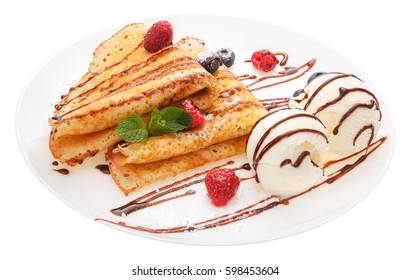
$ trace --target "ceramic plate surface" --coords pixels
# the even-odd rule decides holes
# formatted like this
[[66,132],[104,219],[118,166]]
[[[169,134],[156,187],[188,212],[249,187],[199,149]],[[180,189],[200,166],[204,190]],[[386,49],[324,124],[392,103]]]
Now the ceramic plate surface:
[[[298,67],[316,58],[316,63],[310,71],[293,80],[252,92],[260,99],[283,97],[290,97],[296,90],[304,87],[308,78],[312,73],[320,71],[330,72],[335,71],[355,74],[365,82],[378,98],[383,116],[381,128],[376,138],[388,136],[383,145],[353,170],[332,184],[326,184],[304,195],[290,201],[289,205],[280,205],[254,216],[247,218],[247,214],[239,221],[209,229],[189,231],[180,233],[153,233],[137,230],[131,227],[138,226],[157,229],[162,229],[179,226],[190,227],[199,222],[219,217],[242,209],[266,197],[253,179],[242,182],[238,193],[227,207],[217,208],[210,203],[203,183],[194,185],[184,191],[195,189],[195,194],[140,210],[126,217],[115,216],[109,210],[118,207],[143,194],[175,181],[224,163],[233,160],[232,167],[237,167],[247,162],[245,156],[239,156],[214,163],[187,172],[169,180],[150,185],[126,197],[117,188],[109,175],[104,174],[94,167],[99,164],[105,164],[104,155],[100,154],[74,168],[67,168],[71,174],[63,175],[53,170],[57,167],[51,164],[54,160],[48,148],[48,139],[50,131],[47,120],[52,116],[53,108],[62,94],[66,93],[87,70],[93,51],[98,44],[108,38],[123,26],[116,26],[90,35],[65,49],[45,64],[28,84],[23,93],[17,108],[16,123],[17,138],[22,152],[29,166],[42,183],[60,199],[79,212],[93,219],[106,219],[115,223],[124,222],[128,227],[101,221],[102,223],[139,236],[173,242],[189,244],[220,245],[250,243],[275,239],[302,232],[324,223],[350,209],[368,195],[382,177],[390,162],[394,145],[394,133],[391,117],[383,96],[350,60],[318,41],[289,29],[261,22],[244,19],[219,16],[173,16],[164,18],[172,23],[174,31],[174,42],[185,35],[204,39],[207,49],[216,50],[221,47],[228,47],[234,50],[237,58],[235,65],[230,69],[237,75],[250,74],[259,77],[264,76],[263,72],[257,71],[245,60],[249,59],[254,51],[261,49],[268,49],[287,53],[289,58],[286,66]],[[253,171],[239,170],[238,175],[243,178],[253,176]],[[150,26],[159,18],[139,20]],[[264,83],[268,84],[280,81],[272,79]],[[254,80],[244,80],[245,85]],[[65,167],[60,164],[58,168]]]

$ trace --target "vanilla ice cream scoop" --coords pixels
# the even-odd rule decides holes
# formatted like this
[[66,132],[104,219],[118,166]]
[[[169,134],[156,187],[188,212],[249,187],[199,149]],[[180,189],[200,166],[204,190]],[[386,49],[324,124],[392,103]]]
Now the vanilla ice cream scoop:
[[328,146],[328,141],[325,128],[321,121],[310,113],[300,109],[283,108],[272,112],[261,119],[255,124],[250,133],[247,143],[246,150],[248,161],[256,173],[256,179],[268,194],[275,195],[281,198],[286,198],[304,192],[316,183],[323,175],[323,156]]
[[308,84],[300,94],[290,99],[289,103],[289,107],[302,109],[316,116],[325,125],[329,142],[329,153],[342,155],[354,153],[368,146],[377,134],[380,126],[382,116],[380,110],[378,101],[375,96],[360,79],[353,75],[341,73],[323,73],[310,80]]

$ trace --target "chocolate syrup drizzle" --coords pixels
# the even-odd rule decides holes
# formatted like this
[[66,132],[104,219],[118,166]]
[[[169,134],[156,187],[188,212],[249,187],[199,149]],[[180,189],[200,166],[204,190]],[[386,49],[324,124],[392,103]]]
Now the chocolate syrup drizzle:
[[[278,136],[266,145],[260,153],[260,150],[262,145],[265,140],[270,135],[271,131],[283,123],[296,118],[309,118],[317,120],[317,118],[312,115],[302,112],[302,113],[289,116],[274,124],[266,131],[257,143],[254,151],[253,158],[253,166],[254,170],[256,170],[258,163],[263,156],[265,152],[266,152],[277,143],[282,140],[295,134],[300,132],[304,132],[317,133],[321,135],[326,139],[328,144],[327,136],[321,132],[316,130],[308,129],[299,129],[295,131],[289,132],[282,135]],[[251,130],[250,135],[252,133],[257,124],[271,115],[269,114],[263,117],[255,124]],[[284,110],[286,108],[276,111]],[[257,175],[257,182],[259,182]],[[247,143],[248,145],[248,138]]]
[[[319,86],[313,93],[307,101],[307,102],[304,107],[304,110],[307,110],[311,103],[321,90],[326,86],[332,82],[338,79],[349,77],[355,77],[354,75],[350,74],[343,74],[341,73],[340,75],[333,77],[329,79]],[[300,101],[305,100],[303,99],[299,101],[302,102]]]
[[[280,135],[275,138],[268,143],[263,147],[262,146],[263,143],[274,129],[285,122],[297,118],[311,118],[317,120],[315,116],[306,113],[302,111],[302,113],[300,113],[286,117],[275,123],[268,129],[266,131],[259,140],[256,145],[254,152],[252,156],[254,170],[257,170],[258,163],[265,154],[267,152],[274,146],[278,143],[284,139],[292,136],[298,133],[305,132],[311,133],[315,133],[321,135],[328,143],[328,139],[326,135],[318,130],[310,129],[299,129],[287,132]],[[251,130],[250,135],[252,133],[257,124],[272,114],[268,114],[256,122],[256,123]],[[281,163],[281,167],[289,162],[286,159],[286,162]],[[256,181],[259,182],[258,173],[256,176]],[[283,110],[288,108],[278,109],[277,112]],[[302,161],[306,155],[301,158],[301,162]],[[298,166],[302,163],[299,161]],[[248,143],[249,137],[247,140],[247,145]]]
[[369,155],[373,153],[376,150],[387,140],[387,135],[374,142],[370,145],[363,149],[353,154],[347,156],[338,160],[331,161],[326,163],[324,169],[332,165],[337,163],[342,162],[359,154],[365,152],[365,154],[359,157],[354,163],[345,165],[341,168],[329,176],[329,178],[318,184],[313,186],[308,190],[296,195],[290,197],[284,200],[289,201],[293,199],[311,191],[317,188],[326,183],[331,184],[339,179],[352,170],[361,163],[365,161]]
[[97,165],[95,168],[104,174],[108,175],[110,174],[110,170],[108,165],[106,164],[99,164],[101,165]]
[[[327,108],[341,101],[344,97],[350,93],[355,92],[361,92],[368,95],[372,97],[373,100],[368,104],[359,103],[352,106],[341,118],[336,126],[333,130],[333,134],[337,136],[339,129],[345,120],[354,112],[358,109],[363,108],[372,109],[374,106],[380,115],[379,120],[381,120],[382,116],[380,109],[379,104],[374,94],[367,90],[363,88],[354,88],[348,89],[340,86],[339,91],[340,93],[338,97],[334,99],[319,107],[313,115],[316,115]],[[317,95],[324,86],[337,79],[351,76],[356,77],[352,75],[342,74],[328,80],[318,88],[307,102],[304,108],[308,108],[312,100],[314,95]],[[369,145],[373,139],[374,135],[374,128],[373,124],[369,124],[364,126],[356,135],[353,140],[353,146],[355,146],[356,141],[361,134],[368,129],[372,130],[371,131],[371,135],[367,145]]]
[[[221,168],[230,165],[234,164],[234,161],[228,161],[227,163],[223,164],[185,178],[181,180],[175,182],[164,186],[158,189],[145,194],[121,206],[109,211],[118,216],[126,216],[136,211],[159,204],[165,202],[185,196],[196,194],[196,190],[190,190],[183,194],[178,195],[159,200],[159,198],[164,196],[189,187],[203,182],[205,180],[203,178],[192,181],[191,180],[207,173],[211,170]],[[234,171],[237,171],[241,169],[247,170],[251,170],[250,164],[246,164],[235,168],[230,168]],[[242,181],[254,178],[254,177],[242,178],[241,181]]]
[[247,74],[243,74],[235,77],[240,81],[255,79],[258,77],[255,75]]
[[69,174],[69,170],[65,168],[62,168],[58,169],[52,169],[55,171],[63,175],[67,175]]
[[310,156],[310,152],[309,151],[306,151],[302,152],[294,163],[292,163],[292,159],[285,159],[280,165],[280,167],[283,167],[289,164],[294,167],[296,168],[300,166],[304,159],[308,156]]
[[315,185],[303,192],[293,196],[280,200],[275,196],[269,196],[264,199],[231,213],[222,215],[214,218],[194,223],[189,226],[179,226],[167,228],[151,228],[140,226],[135,226],[127,225],[124,221],[116,222],[105,219],[97,218],[96,221],[101,221],[125,227],[134,230],[156,234],[166,234],[186,232],[197,231],[204,230],[226,225],[249,218],[278,206],[283,205],[288,205],[290,201],[311,191],[325,184],[329,184],[333,183],[348,173],[360,164],[366,160],[366,158],[376,150],[386,141],[387,137],[384,137],[370,144],[371,145],[358,152],[340,159],[326,163],[326,167],[328,167],[339,162],[342,162],[359,154],[365,152],[365,154],[358,158],[354,163],[345,165],[331,175],[325,180]]
[[[316,115],[328,107],[337,103],[343,99],[344,97],[350,93],[355,92],[361,92],[371,96],[376,104],[376,107],[379,111],[379,104],[374,94],[367,90],[363,88],[354,88],[348,89],[344,87],[340,87],[339,90],[340,93],[338,97],[333,100],[332,100],[321,106],[314,112],[314,115]],[[304,106],[308,108],[308,106],[306,105]],[[381,118],[381,113],[380,115],[380,120]]]
[[[121,100],[114,104],[112,104],[107,107],[103,107],[98,110],[106,110],[113,106],[120,106],[127,102],[139,100],[145,97],[149,97],[161,90],[165,88],[170,86],[170,84],[166,84],[161,88],[157,89],[157,88],[150,89],[137,95],[132,96],[125,99]],[[112,96],[128,89],[148,82],[144,79],[138,78],[117,88],[109,90],[107,94],[92,101],[108,99],[111,95]],[[91,103],[85,103],[68,111],[58,116],[51,117],[53,118],[51,119],[59,123],[63,122],[64,120],[68,120],[74,118],[82,117],[85,114],[77,114],[73,116],[67,116],[73,113],[90,104]],[[181,63],[172,67],[173,71],[179,71],[178,67],[184,68],[187,67],[188,63]],[[190,79],[202,78],[206,75],[200,74],[195,74],[187,78]],[[152,78],[159,78],[163,76],[163,73],[161,73]],[[188,60],[188,57],[182,57],[184,58]],[[95,113],[94,111],[90,111],[91,113]],[[189,64],[196,64],[193,62]]]
[[[275,138],[262,148],[260,154],[254,153],[253,158],[255,158],[254,162],[253,163],[253,169],[257,171],[258,165],[263,156],[274,146],[284,139],[285,139],[299,133],[310,133],[317,134],[321,136],[328,142],[328,140],[327,136],[323,133],[317,130],[311,129],[307,129],[303,128],[305,129],[298,129],[289,131],[280,135]],[[256,174],[256,181],[259,182],[258,174]],[[256,150],[260,148],[261,147],[257,146]]]
[[[96,89],[102,90],[110,88],[112,85],[111,83],[107,85],[107,79],[102,79],[102,81],[84,92],[67,101],[66,103],[57,104],[56,110],[59,111],[63,107],[71,103],[72,102],[76,102],[84,100],[84,98],[91,94]],[[121,72],[110,77],[120,77],[126,75],[139,68],[147,62],[140,62]],[[101,74],[102,73],[96,73],[91,76],[84,82],[80,84],[75,87],[70,88],[69,92],[70,92],[78,88],[81,88],[88,84],[92,79]],[[105,70],[108,70],[114,67],[124,61],[127,60],[130,55],[143,45],[140,42],[133,51],[128,54],[120,61],[110,66]],[[148,61],[154,61],[158,58],[164,53],[168,53],[172,49],[168,48],[163,51],[151,57],[150,57]],[[68,94],[62,96],[63,98]]]
[[[247,85],[247,88],[251,91],[255,91],[274,86],[288,82],[296,79],[300,77],[312,69],[316,62],[316,59],[313,59],[298,67],[284,67],[283,71],[278,72],[278,74],[270,75],[258,78],[258,79]],[[265,80],[269,79],[273,79],[290,76],[297,73],[298,74],[287,79],[257,87],[253,88],[250,88],[253,86]],[[299,74],[298,72],[301,70],[302,70]]]
[[371,109],[375,106],[376,106],[376,104],[373,100],[368,104],[361,104],[363,103],[356,104],[353,106],[342,116],[337,125],[333,130],[333,134],[336,135],[337,135],[340,127],[345,120],[355,111],[360,108],[364,108]]
[[278,98],[260,99],[259,100],[264,108],[268,110],[269,111],[273,109],[275,109],[283,107],[288,106],[288,104],[289,98],[280,97]]
[[[360,92],[364,94],[368,95],[373,99],[368,103],[359,103],[355,104],[348,110],[342,116],[337,124],[334,128],[332,132],[335,135],[337,135],[341,126],[344,122],[349,117],[357,110],[363,108],[370,110],[375,107],[375,110],[379,112],[379,121],[381,120],[382,116],[379,103],[377,99],[373,93],[366,89],[357,87],[348,89],[349,88],[341,87],[339,89],[339,95],[334,99],[318,107],[313,114],[316,115],[324,110],[329,107],[336,104],[345,98],[348,94],[356,92]],[[327,80],[320,85],[313,93],[308,99],[304,106],[304,110],[307,110],[310,106],[315,98],[326,86],[335,81],[342,78],[353,77],[361,81],[362,80],[354,75],[350,74],[338,73],[333,73],[337,75]],[[374,134],[375,130],[374,125],[371,123],[363,126],[357,133],[353,138],[352,145],[355,146],[357,141],[361,134],[368,130],[371,131],[368,143],[369,146],[374,138]],[[300,103],[308,97],[306,92],[304,98],[298,100],[294,100],[295,102]]]
[[[366,130],[372,131],[368,147],[358,152],[335,161],[330,161],[325,164],[324,169],[336,163],[342,162],[364,152],[354,163],[345,165],[320,183],[299,194],[281,200],[277,197],[272,195],[248,206],[231,213],[194,223],[189,226],[180,226],[158,229],[139,226],[131,226],[122,221],[116,222],[106,219],[96,218],[95,220],[118,225],[135,230],[158,234],[167,234],[209,229],[229,224],[252,217],[280,205],[288,205],[291,200],[309,192],[324,184],[331,184],[342,177],[364,161],[371,154],[380,147],[388,137],[384,137],[371,144],[374,134],[374,128],[371,124],[362,128],[355,137],[352,144],[355,145],[357,138]],[[198,192],[192,189],[176,195],[164,197],[175,192],[203,182],[203,178],[195,179],[207,173],[210,169],[164,186],[158,189],[145,194],[119,207],[110,210],[112,214],[123,217],[137,211],[179,198],[194,195]],[[251,92],[285,83],[297,79],[312,69],[316,62],[315,58],[298,67],[286,67],[275,75],[271,75],[259,78],[255,75],[245,74],[237,76],[237,80],[255,80],[246,86]],[[298,129],[279,136],[262,148],[259,154],[256,153],[261,149],[262,139],[257,146],[255,154],[253,155],[254,161],[253,167],[256,169],[258,162],[269,149],[281,140],[301,132],[315,133],[327,138],[323,133],[310,129]],[[262,105],[268,110],[284,107],[288,105],[289,98],[260,99]],[[82,99],[97,88],[106,86],[105,81],[67,102],[56,105],[55,109],[58,111],[74,100]],[[296,168],[301,164],[305,157],[309,156],[309,152],[302,152],[294,164],[290,159],[286,159],[281,163],[281,167],[290,164]],[[316,113],[337,102],[350,92],[357,89],[347,89],[341,88],[339,97],[319,108]],[[313,99],[324,86],[333,80],[354,75],[343,74],[325,82],[311,97],[307,102],[304,109],[308,107]],[[375,102],[368,104],[359,104],[350,111],[347,116],[358,108],[364,107],[371,108],[375,106],[379,111],[379,104],[374,97]],[[268,79],[275,79],[290,76],[290,78],[257,87],[252,87]],[[52,117],[54,121],[61,122],[63,117],[87,105],[82,105],[63,114],[59,117]],[[286,53],[280,52],[274,54],[282,56],[280,66],[285,66],[289,57]],[[106,174],[110,173],[107,165],[99,165],[95,168]],[[252,167],[248,164],[230,169],[237,171],[242,169],[250,171]],[[237,88],[220,94],[221,97],[233,95]],[[240,179],[243,181],[255,178],[258,183],[258,174]],[[234,164],[234,160],[213,168],[220,168]],[[62,174],[69,174],[68,169],[53,169]],[[76,88],[84,87],[96,74],[80,85]],[[124,90],[124,86],[111,90],[110,94],[120,90]],[[134,69],[127,69],[121,76],[128,73]],[[335,130],[338,134],[338,128],[344,120],[344,117]],[[297,117],[311,117],[302,114]],[[292,116],[286,119],[294,118],[298,116]],[[71,87],[70,91],[76,89]],[[147,91],[147,95],[152,93]],[[373,95],[369,91],[367,94]]]
[[367,145],[369,146],[371,143],[374,137],[374,133],[375,129],[373,124],[369,124],[371,125],[366,125],[361,128],[356,135],[353,140],[353,145],[354,147],[356,145],[356,141],[361,134],[365,131],[369,129],[371,130],[371,132],[369,140]]

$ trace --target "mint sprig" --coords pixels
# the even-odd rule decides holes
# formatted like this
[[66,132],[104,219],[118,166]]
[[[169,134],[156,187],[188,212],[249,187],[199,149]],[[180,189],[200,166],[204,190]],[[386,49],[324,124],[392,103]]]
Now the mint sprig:
[[123,140],[127,142],[147,142],[149,134],[156,136],[173,133],[185,129],[190,125],[192,118],[188,112],[182,109],[175,107],[167,107],[161,110],[154,109],[151,114],[151,118],[147,128],[145,123],[141,116],[137,114],[129,116],[119,122],[116,128],[116,134]]
[[145,123],[140,115],[135,114],[127,117],[120,121],[116,128],[116,134],[123,140],[127,142],[144,142],[148,140],[148,131]]
[[156,136],[173,133],[182,130],[186,128],[191,124],[192,118],[190,114],[186,111],[182,109],[175,107],[167,107],[162,110],[154,109],[152,112],[150,121],[148,127],[149,133]]

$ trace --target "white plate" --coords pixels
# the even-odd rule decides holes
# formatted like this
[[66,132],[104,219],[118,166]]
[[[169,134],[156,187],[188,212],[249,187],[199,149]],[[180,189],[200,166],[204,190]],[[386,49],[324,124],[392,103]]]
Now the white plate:
[[[261,76],[261,72],[254,71],[250,63],[243,63],[256,50],[265,48],[275,51],[282,51],[289,54],[288,66],[298,66],[314,58],[318,59],[315,66],[309,73],[291,82],[255,92],[257,98],[280,97],[289,97],[297,89],[304,87],[310,74],[319,71],[335,71],[352,73],[363,79],[374,92],[380,102],[383,115],[382,124],[378,137],[388,136],[388,140],[362,164],[338,181],[330,185],[325,185],[292,201],[288,206],[281,205],[263,213],[228,225],[201,231],[167,234],[157,234],[142,232],[112,224],[108,225],[140,236],[174,242],[193,244],[232,244],[249,243],[280,238],[304,231],[324,223],[350,209],[365,197],[376,185],[382,177],[390,162],[394,145],[394,131],[389,111],[382,95],[356,66],[344,57],[318,41],[291,30],[265,23],[243,19],[218,16],[174,16],[164,18],[171,22],[174,30],[174,42],[186,35],[202,38],[209,49],[215,50],[221,47],[230,47],[236,52],[237,60],[231,71],[239,75],[247,73]],[[77,168],[68,168],[71,174],[64,176],[54,171],[53,160],[48,148],[49,127],[47,121],[52,114],[53,106],[59,99],[86,71],[94,49],[99,43],[109,37],[122,26],[117,26],[93,34],[68,47],[48,62],[27,85],[18,104],[16,119],[16,131],[20,147],[29,166],[44,185],[59,198],[76,210],[93,219],[100,218],[115,221],[123,221],[132,226],[137,225],[156,228],[165,228],[173,226],[186,225],[234,211],[248,205],[263,195],[252,180],[242,182],[239,193],[227,207],[221,208],[213,207],[207,199],[204,184],[195,185],[196,194],[148,208],[122,218],[113,215],[109,211],[152,189],[173,181],[161,182],[156,185],[148,186],[139,192],[126,197],[119,191],[109,176],[103,174],[95,169],[95,165],[104,163],[103,155],[98,155]],[[180,175],[177,179],[200,171],[216,164],[212,164]],[[235,157],[236,166],[245,162],[244,157]],[[143,20],[146,24],[151,26],[159,18]],[[252,172],[240,171],[240,177],[250,176]]]

